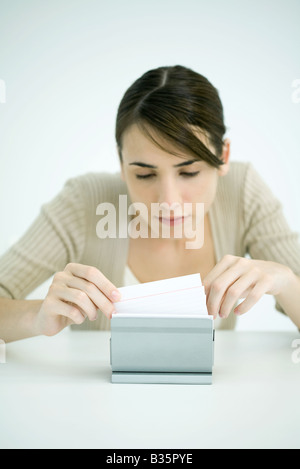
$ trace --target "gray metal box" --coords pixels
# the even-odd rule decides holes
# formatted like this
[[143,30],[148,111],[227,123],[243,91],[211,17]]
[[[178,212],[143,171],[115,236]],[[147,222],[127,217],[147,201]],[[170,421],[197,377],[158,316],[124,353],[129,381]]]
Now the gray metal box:
[[212,373],[214,357],[214,339],[213,318],[209,316],[192,317],[124,316],[120,314],[112,317],[111,324],[111,353],[112,383],[163,383],[212,384]]

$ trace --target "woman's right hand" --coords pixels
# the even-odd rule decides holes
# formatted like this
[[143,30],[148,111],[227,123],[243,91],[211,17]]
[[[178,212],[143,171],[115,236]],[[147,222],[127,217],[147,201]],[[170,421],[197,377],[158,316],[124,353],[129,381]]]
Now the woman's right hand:
[[56,334],[66,327],[72,324],[82,324],[87,318],[91,321],[96,321],[99,308],[110,320],[115,309],[113,303],[120,299],[121,295],[117,288],[95,267],[74,263],[69,263],[63,271],[55,274],[47,295],[36,317],[36,327],[39,334],[48,336],[52,336]]

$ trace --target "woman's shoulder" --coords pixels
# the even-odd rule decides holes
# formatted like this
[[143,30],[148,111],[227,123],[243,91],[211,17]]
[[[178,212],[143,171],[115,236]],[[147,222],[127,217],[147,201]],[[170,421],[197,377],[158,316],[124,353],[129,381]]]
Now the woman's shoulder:
[[249,196],[268,195],[270,191],[262,176],[258,172],[251,162],[231,161],[228,173],[224,176],[219,178],[219,190],[226,193],[229,197],[231,193],[233,197],[244,196],[248,197]]
[[224,176],[219,177],[218,188],[218,194],[220,198],[228,200],[231,199],[237,200],[242,194],[245,186],[245,181],[247,180],[249,172],[253,169],[252,164],[248,162],[232,161],[230,164],[228,173]]
[[223,180],[224,184],[230,184],[234,183],[236,184],[243,183],[249,172],[250,170],[250,172],[254,169],[252,163],[248,162],[236,161],[231,161],[230,164],[228,173],[224,177],[220,178]]
[[66,185],[70,187],[84,195],[85,199],[93,201],[100,201],[98,200],[108,201],[113,200],[121,194],[127,194],[127,187],[125,183],[121,178],[120,170],[119,172],[89,172],[74,177],[67,180]]
[[255,209],[259,205],[274,198],[269,188],[251,162],[232,161],[227,174],[219,178],[217,192],[214,206],[223,212],[240,213],[248,212]]
[[112,184],[117,187],[118,186],[122,186],[125,182],[121,179],[121,175],[120,171],[114,172],[110,172],[102,171],[100,172],[89,172],[81,174],[70,179],[81,184],[88,185],[95,185],[98,187],[105,187],[106,185],[110,186]]
[[245,204],[254,202],[258,203],[262,202],[264,203],[268,200],[276,198],[276,194],[274,194],[269,186],[266,182],[263,177],[251,162],[243,162],[235,161],[231,162],[229,172],[221,179],[220,184],[226,191],[238,197],[239,193],[244,200]]
[[251,162],[241,162],[235,161],[230,163],[230,168],[228,172],[225,176],[219,178],[218,190],[216,200],[216,206],[223,210],[228,209],[235,213],[239,212],[243,213],[246,217],[251,218],[254,213],[259,213],[263,207],[268,206],[270,210],[276,210],[281,206],[281,202],[268,185]]

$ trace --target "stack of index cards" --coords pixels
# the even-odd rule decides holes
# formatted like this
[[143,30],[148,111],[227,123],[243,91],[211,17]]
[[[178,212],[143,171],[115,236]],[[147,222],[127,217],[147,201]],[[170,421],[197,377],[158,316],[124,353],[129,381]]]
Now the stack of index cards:
[[200,273],[156,281],[118,288],[122,296],[120,301],[114,303],[115,310],[118,315],[130,317],[171,317],[196,317],[208,315],[204,286],[202,285]]

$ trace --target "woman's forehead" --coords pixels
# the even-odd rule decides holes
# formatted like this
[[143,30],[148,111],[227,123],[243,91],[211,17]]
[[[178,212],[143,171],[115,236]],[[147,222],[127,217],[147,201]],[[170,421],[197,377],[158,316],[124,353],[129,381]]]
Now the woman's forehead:
[[[125,131],[123,138],[123,145],[122,152],[123,158],[130,159],[139,157],[148,158],[157,158],[158,160],[162,158],[168,158],[169,163],[171,157],[172,164],[180,163],[182,159],[186,160],[190,160],[194,159],[198,161],[202,161],[190,153],[188,153],[183,149],[181,149],[169,140],[154,130],[150,129],[149,133],[147,128],[147,134],[136,124],[134,124]],[[194,126],[191,126],[191,130],[203,144],[209,148],[211,145],[207,133],[198,127]]]

